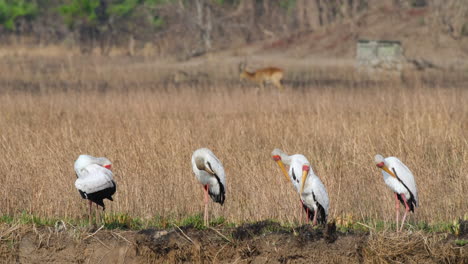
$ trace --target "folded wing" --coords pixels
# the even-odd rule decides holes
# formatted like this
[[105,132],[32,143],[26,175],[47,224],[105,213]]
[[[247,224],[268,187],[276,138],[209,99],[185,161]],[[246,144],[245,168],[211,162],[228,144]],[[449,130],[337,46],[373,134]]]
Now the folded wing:
[[99,165],[95,164],[90,164],[92,165],[88,165],[84,171],[75,182],[76,188],[81,191],[87,193],[94,193],[105,189],[114,187],[112,171],[109,170]]
[[416,184],[414,177],[412,173],[407,166],[403,163],[397,158],[393,157],[389,157],[385,159],[388,164],[390,169],[390,170],[395,169],[395,171],[398,177],[404,184],[412,194],[417,206],[419,205],[419,201],[418,196]]

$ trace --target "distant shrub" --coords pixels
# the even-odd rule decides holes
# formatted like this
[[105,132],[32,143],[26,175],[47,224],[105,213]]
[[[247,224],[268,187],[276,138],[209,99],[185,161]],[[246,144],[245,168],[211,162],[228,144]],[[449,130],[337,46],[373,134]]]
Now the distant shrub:
[[410,3],[412,7],[417,7],[415,8],[422,7],[426,7],[427,5],[427,1],[425,0],[411,0],[411,2]]
[[100,5],[100,0],[72,0],[67,4],[63,4],[57,9],[64,19],[66,23],[69,27],[73,27],[77,22],[90,25],[95,24],[98,18],[97,9]]
[[38,13],[38,9],[36,4],[28,1],[22,0],[0,0],[0,25],[3,25],[5,29],[14,30],[15,28],[15,22],[19,19],[23,18],[29,20],[35,18]]
[[289,11],[293,9],[294,8],[296,4],[296,0],[283,0],[279,1],[280,8],[281,7]]
[[108,8],[107,12],[109,15],[113,15],[121,17],[125,17],[131,15],[138,5],[140,5],[142,1],[140,0],[124,0],[122,1],[117,1]]
[[464,24],[461,30],[461,35],[464,36],[468,36],[468,22]]

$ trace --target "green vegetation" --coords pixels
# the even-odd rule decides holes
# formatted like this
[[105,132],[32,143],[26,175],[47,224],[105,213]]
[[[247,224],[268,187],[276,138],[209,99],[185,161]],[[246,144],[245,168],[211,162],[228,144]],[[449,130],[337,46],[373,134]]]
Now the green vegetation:
[[13,30],[15,29],[15,22],[22,18],[27,20],[31,20],[36,17],[38,13],[38,9],[35,3],[32,3],[28,1],[22,0],[0,0],[0,25],[3,25],[6,29]]
[[462,36],[468,36],[468,22],[464,24],[463,25],[461,32]]
[[296,4],[296,0],[281,0],[279,3],[280,7],[281,7],[289,11],[290,11],[294,8]]
[[165,25],[163,17],[159,16],[156,9],[161,5],[173,2],[173,0],[115,0],[107,2],[99,0],[69,0],[56,9],[59,13],[68,27],[79,34],[81,42],[86,42],[94,38],[102,38],[101,49],[105,43],[109,43],[109,39],[115,31],[132,32],[136,32],[142,29],[145,25],[156,28],[160,28]]
[[[395,230],[396,228],[395,223],[388,223],[381,220],[376,220],[368,219],[365,221],[357,222],[349,224],[345,226],[337,225],[337,229],[342,232],[361,231],[367,232],[372,231],[377,232],[387,230]],[[439,222],[430,224],[426,222],[422,221],[421,222],[404,224],[406,225],[406,230],[421,231],[431,233],[435,232],[450,233],[458,236],[459,226],[459,221],[447,222]]]
[[197,215],[189,216],[181,220],[179,223],[175,223],[176,225],[181,226],[192,226],[197,229],[204,229],[203,218],[201,214],[195,214]]
[[226,4],[231,5],[238,4],[239,2],[239,0],[211,0],[215,3],[219,5],[224,5]]
[[142,1],[138,0],[124,0],[122,1],[114,4],[109,7],[107,11],[109,15],[115,15],[121,17],[125,17],[130,16],[140,3]]
[[[206,228],[203,224],[203,218],[202,214],[197,214],[182,218],[178,218],[174,216],[165,217],[157,215],[150,219],[146,220],[137,217],[133,217],[125,213],[106,213],[102,215],[102,223],[105,229],[112,230],[116,229],[127,230],[139,230],[148,228],[167,229],[177,226],[180,227],[190,227],[202,230]],[[62,221],[71,225],[84,227],[89,225],[88,219],[68,219],[46,218],[35,216],[24,212],[17,216],[4,215],[0,216],[0,223],[13,224],[32,224],[38,226],[53,226]],[[292,230],[296,228],[304,225],[304,223],[283,223],[273,220],[266,220],[261,222],[233,223],[227,222],[222,216],[211,220],[209,226],[221,226],[229,228],[237,227],[241,225],[255,225],[262,224],[262,232],[276,232]],[[395,223],[387,223],[383,221],[368,220],[366,221],[350,223],[345,226],[337,224],[337,230],[342,233],[355,232],[378,232],[395,229]],[[429,233],[448,233],[458,235],[459,227],[459,222],[455,221],[451,223],[442,222],[431,224],[425,222],[411,223],[407,225],[407,230],[422,231]],[[462,246],[468,243],[468,240],[458,240],[457,244]]]
[[104,227],[107,229],[142,229],[143,227],[143,223],[141,219],[137,218],[133,218],[128,215],[129,214],[124,213],[118,214],[120,213],[111,213],[107,214],[104,214],[103,219]]
[[425,0],[411,0],[410,3],[411,6],[414,7],[423,7],[427,6],[427,1]]
[[461,239],[463,240],[455,240],[455,244],[458,246],[464,247],[462,246],[468,245],[468,240],[467,240]]
[[[105,229],[114,230],[114,229],[131,230],[139,230],[149,228],[167,229],[176,226],[182,227],[189,226],[200,230],[205,229],[203,222],[203,216],[199,214],[192,215],[185,218],[178,219],[178,218],[172,216],[168,217],[156,216],[148,220],[144,220],[137,217],[132,217],[128,214],[124,213],[104,213],[101,222],[103,224]],[[88,219],[69,219],[45,218],[29,214],[29,213],[24,212],[17,216],[4,215],[0,216],[0,223],[13,224],[30,224],[38,226],[55,226],[57,222],[64,222],[74,226],[88,226],[89,223]],[[227,223],[223,217],[218,217],[210,221],[210,226],[217,226],[222,225],[230,227],[235,226],[234,224]]]
[[22,212],[19,216],[15,216],[15,217],[8,215],[4,215],[0,216],[0,223],[4,223],[11,224],[15,223],[22,224],[33,224],[37,226],[52,226],[59,220],[57,219],[48,218],[44,218],[26,213],[27,212]]
[[98,17],[96,10],[100,4],[100,0],[72,0],[71,3],[62,5],[58,9],[60,13],[63,17],[66,23],[69,27],[73,27],[76,23],[91,24],[95,24]]

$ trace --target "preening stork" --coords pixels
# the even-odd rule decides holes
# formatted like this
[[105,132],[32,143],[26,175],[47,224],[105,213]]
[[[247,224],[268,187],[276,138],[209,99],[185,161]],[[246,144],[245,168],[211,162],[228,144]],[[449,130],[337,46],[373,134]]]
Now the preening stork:
[[[396,225],[397,231],[402,231],[403,226],[408,212],[410,211],[414,212],[414,208],[418,206],[419,202],[418,198],[417,189],[414,177],[412,173],[405,164],[403,164],[397,157],[389,157],[385,158],[381,155],[375,155],[375,164],[382,170],[383,177],[386,184],[395,194],[396,207]],[[405,210],[400,229],[398,229],[399,215],[399,211],[400,201],[405,206]]]
[[[297,154],[289,156],[286,153],[279,149],[275,149],[272,153],[272,157],[277,163],[288,181],[290,180],[298,193],[299,193],[302,205],[307,215],[307,220],[312,220],[314,225],[318,223],[325,224],[327,220],[329,205],[329,201],[328,194],[325,187],[319,178],[314,173],[307,158],[301,154]],[[284,164],[289,165],[289,173],[285,168]]]
[[203,187],[204,193],[204,203],[205,207],[204,212],[204,222],[205,226],[209,226],[208,207],[208,194],[213,201],[222,205],[224,205],[226,188],[225,175],[224,169],[221,162],[219,160],[213,153],[212,151],[206,148],[200,148],[193,152],[192,159],[192,165],[193,171],[196,177]]
[[116,184],[113,179],[113,174],[111,170],[111,163],[107,158],[101,157],[98,158],[87,155],[80,155],[75,162],[74,167],[76,173],[77,179],[75,182],[75,186],[78,190],[82,198],[89,200],[89,219],[91,222],[91,210],[93,201],[96,205],[96,207],[101,206],[105,211],[105,205],[103,201],[105,198],[113,201],[112,196],[116,191]]

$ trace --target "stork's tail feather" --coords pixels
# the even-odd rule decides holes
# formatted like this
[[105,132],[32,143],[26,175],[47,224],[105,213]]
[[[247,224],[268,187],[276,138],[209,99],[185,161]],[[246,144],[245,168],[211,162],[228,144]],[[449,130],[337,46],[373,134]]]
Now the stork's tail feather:
[[98,199],[94,200],[90,200],[93,202],[102,207],[104,208],[102,209],[105,209],[105,205],[104,204],[103,199],[97,200]]
[[80,194],[80,195],[83,199],[87,199],[87,194],[84,192],[80,190],[78,190]]
[[[417,204],[413,196],[411,194],[411,198],[407,200],[408,205],[410,209],[410,211],[414,213],[414,208],[417,207]],[[402,198],[400,194],[397,194],[397,196],[402,205],[405,206],[404,200]]]
[[318,203],[317,202],[318,210],[317,220],[319,224],[326,224],[327,220],[327,216],[325,212],[325,209]]
[[115,182],[113,182],[114,186],[109,188],[104,189],[97,192],[91,193],[86,193],[80,190],[79,189],[80,194],[83,198],[87,199],[95,203],[99,206],[101,206],[105,211],[105,205],[103,200],[106,199],[110,199],[108,200],[113,201],[112,195],[116,192],[116,187]]
[[223,184],[220,180],[218,176],[215,174],[214,176],[216,177],[219,187],[219,194],[216,194],[209,191],[209,194],[213,201],[222,205],[224,204],[225,198],[225,189]]
[[225,193],[223,192],[219,194],[218,195],[210,193],[210,196],[214,202],[218,203],[222,205],[224,204],[225,198]]

